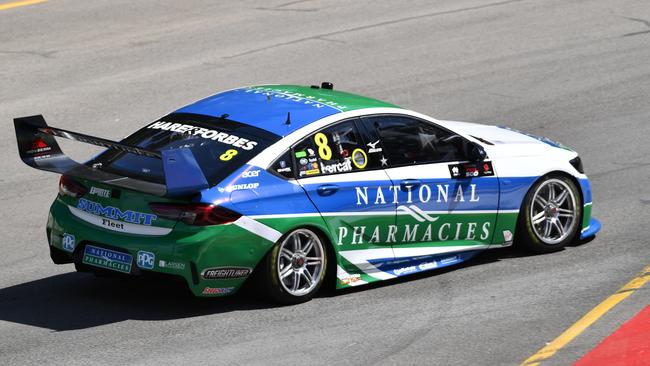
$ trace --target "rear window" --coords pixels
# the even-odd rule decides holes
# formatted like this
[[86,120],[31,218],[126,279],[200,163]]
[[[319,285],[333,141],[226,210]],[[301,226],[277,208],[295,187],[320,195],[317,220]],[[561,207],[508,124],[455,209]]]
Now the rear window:
[[[190,114],[171,114],[152,123],[124,139],[123,143],[154,151],[159,151],[189,147],[210,185],[215,185],[266,148],[280,139],[277,135],[264,130],[241,123],[221,118]],[[164,183],[162,160],[109,149],[88,163],[102,170],[151,182]]]

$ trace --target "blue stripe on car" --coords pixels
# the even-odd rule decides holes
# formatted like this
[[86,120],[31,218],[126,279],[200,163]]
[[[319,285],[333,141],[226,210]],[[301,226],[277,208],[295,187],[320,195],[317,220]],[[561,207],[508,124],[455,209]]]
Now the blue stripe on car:
[[[201,100],[177,110],[176,113],[192,113],[220,117],[227,113],[229,119],[263,129],[281,136],[285,136],[298,129],[320,119],[340,112],[340,110],[331,106],[304,98],[300,98],[280,93],[270,92],[252,88],[241,88],[217,94]],[[290,123],[286,124],[289,117]]]

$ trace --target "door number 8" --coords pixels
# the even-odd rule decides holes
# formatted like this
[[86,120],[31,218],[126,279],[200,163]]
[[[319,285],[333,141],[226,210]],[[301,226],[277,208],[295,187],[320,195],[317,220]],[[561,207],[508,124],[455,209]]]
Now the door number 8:
[[317,133],[314,137],[315,142],[318,147],[318,152],[321,159],[326,160],[330,160],[332,157],[332,153],[331,149],[328,145],[328,140],[326,135],[322,133]]

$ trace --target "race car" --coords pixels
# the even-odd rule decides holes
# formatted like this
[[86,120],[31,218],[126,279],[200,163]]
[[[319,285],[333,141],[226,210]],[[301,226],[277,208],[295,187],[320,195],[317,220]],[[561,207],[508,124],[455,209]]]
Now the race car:
[[[233,294],[251,277],[275,301],[288,304],[308,301],[329,278],[341,289],[462,263],[482,251],[516,244],[531,252],[555,252],[571,242],[596,235],[601,224],[591,216],[592,193],[578,154],[562,144],[506,127],[439,120],[385,102],[335,90],[330,82],[315,86],[271,85],[244,87],[222,92],[181,108],[153,122],[119,142],[48,126],[41,115],[14,119],[21,159],[32,167],[61,174],[59,192],[50,209],[46,230],[51,258],[55,264],[74,263],[77,270],[133,276],[155,274],[181,277],[195,296],[215,297]],[[81,164],[63,154],[54,136],[106,147],[105,151]]]

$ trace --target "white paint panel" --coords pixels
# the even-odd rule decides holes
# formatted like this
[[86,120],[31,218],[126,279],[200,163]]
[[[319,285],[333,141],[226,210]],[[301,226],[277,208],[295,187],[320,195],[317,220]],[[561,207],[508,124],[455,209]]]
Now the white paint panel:
[[409,257],[425,256],[430,255],[450,253],[468,251],[473,250],[486,249],[489,247],[489,243],[484,245],[457,246],[435,247],[428,247],[406,248],[401,248],[397,246],[394,246],[393,249],[396,258]]
[[[367,108],[335,114],[314,122],[302,128],[295,131],[273,145],[251,160],[249,164],[267,169],[277,157],[303,138],[320,129],[345,119],[376,114],[394,114],[415,117],[446,128],[482,146],[488,154],[489,159],[493,161],[495,171],[498,176],[509,177],[541,176],[551,171],[562,171],[579,178],[587,178],[584,174],[580,173],[567,162],[578,154],[572,151],[556,148],[523,134],[493,126],[474,123],[438,120],[420,113],[400,108]],[[498,139],[494,145],[485,144],[471,135],[487,139]],[[420,174],[429,174],[420,170]],[[329,176],[336,177],[341,175]]]
[[341,251],[338,253],[366,274],[375,278],[382,280],[395,278],[396,276],[382,271],[367,261],[372,259],[389,258],[393,258],[393,250],[390,248],[382,248],[380,249],[352,250],[353,251]]
[[[320,215],[325,217],[340,216],[380,216],[395,215],[395,211],[379,211],[353,212],[334,212],[312,213],[279,214],[253,215],[249,216],[253,220],[262,219],[289,218],[306,217],[316,217]],[[520,209],[512,209],[510,210],[468,210],[446,211],[421,211],[427,214],[432,215],[461,214],[481,214],[504,213],[518,213]],[[410,215],[412,213],[400,211],[396,215]]]
[[371,170],[367,171],[359,171],[347,173],[334,174],[303,178],[298,179],[299,183],[304,185],[313,184],[336,183],[359,182],[362,186],[364,181],[386,181],[388,184],[388,179],[389,179],[384,170]]
[[280,232],[270,227],[252,219],[246,216],[242,216],[237,220],[232,224],[234,224],[255,234],[263,238],[272,242],[278,241],[282,235]]

